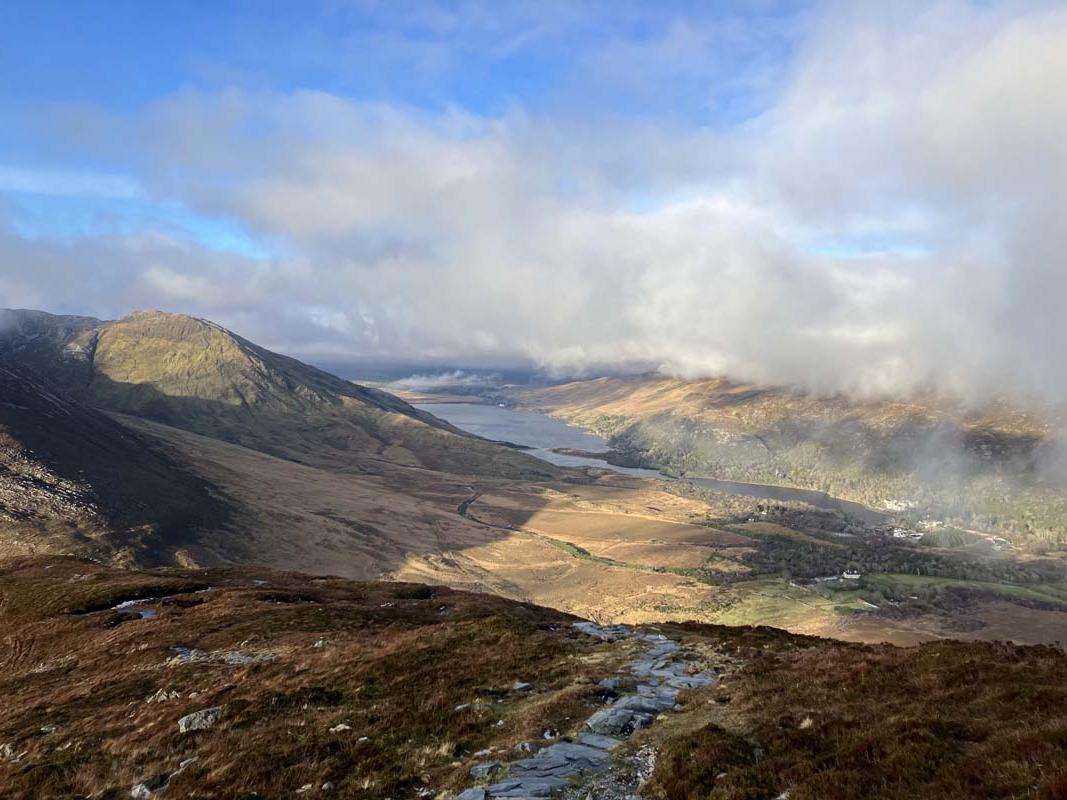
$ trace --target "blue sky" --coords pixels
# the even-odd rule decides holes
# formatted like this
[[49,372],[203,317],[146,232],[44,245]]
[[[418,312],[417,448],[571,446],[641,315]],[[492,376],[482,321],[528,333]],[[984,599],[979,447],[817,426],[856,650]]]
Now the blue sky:
[[805,6],[791,2],[547,2],[210,2],[58,1],[4,3],[0,20],[0,114],[16,124],[0,127],[0,190],[16,231],[32,237],[73,237],[158,224],[210,247],[262,255],[268,245],[251,240],[235,219],[205,219],[173,199],[161,200],[142,190],[121,146],[101,151],[79,145],[66,113],[79,107],[99,114],[134,115],[159,100],[184,90],[321,91],[358,101],[381,102],[438,112],[450,108],[492,116],[519,107],[525,112],[607,119],[617,116],[658,120],[673,116],[700,126],[732,126],[761,113],[771,100]]
[[1067,393],[1067,368],[1048,346],[1065,283],[1062,207],[1067,203],[1067,9],[1052,0],[610,2],[594,0],[224,2],[10,1],[0,8],[0,304],[113,317],[146,306],[207,316],[280,350],[337,363],[363,357],[539,365],[562,374],[581,374],[606,364],[654,364],[678,374],[726,374],[832,390],[877,391],[938,382],[976,392],[1012,381],[1035,393]]

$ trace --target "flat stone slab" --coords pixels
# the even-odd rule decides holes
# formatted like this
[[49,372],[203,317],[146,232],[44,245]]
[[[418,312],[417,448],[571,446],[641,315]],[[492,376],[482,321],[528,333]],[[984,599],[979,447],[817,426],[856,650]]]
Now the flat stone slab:
[[578,737],[578,741],[582,744],[604,750],[610,750],[622,744],[622,740],[609,736],[593,733],[583,733]]
[[621,734],[631,722],[633,714],[625,708],[621,709],[611,706],[595,713],[584,723],[593,733],[611,736]]
[[486,778],[494,771],[501,767],[501,763],[497,761],[490,761],[477,764],[470,768],[469,774],[476,779],[482,779]]
[[692,689],[703,688],[714,683],[714,677],[703,672],[702,674],[690,676],[680,676],[668,679],[667,684],[678,689]]
[[585,634],[605,641],[614,641],[629,638],[633,638],[636,634],[632,631],[624,626],[600,626],[590,622],[578,622],[573,624],[575,628]]
[[647,714],[656,715],[662,711],[666,710],[673,707],[674,701],[665,704],[666,701],[639,695],[631,695],[622,698],[611,707],[615,710],[625,710]]
[[[608,769],[611,751],[636,730],[651,724],[659,714],[675,708],[680,690],[701,688],[713,684],[717,676],[708,672],[690,675],[691,665],[678,656],[680,645],[662,634],[639,633],[623,625],[603,625],[585,621],[574,623],[574,629],[605,642],[636,639],[649,645],[645,652],[629,664],[629,676],[622,678],[606,678],[598,684],[600,689],[614,692],[634,678],[639,680],[636,690],[607,701],[608,705],[591,715],[583,725],[589,730],[580,734],[575,742],[563,741],[547,746],[535,755],[510,763],[508,777],[483,788],[469,789],[457,796],[456,800],[493,800],[497,798],[537,800],[551,797],[580,774]],[[472,767],[472,776],[484,778],[501,765],[497,762],[487,762]],[[516,691],[529,691],[529,685],[518,682],[511,688]]]
[[490,798],[505,797],[511,798],[532,797],[549,797],[553,791],[566,785],[567,781],[561,778],[554,777],[536,778],[532,777],[505,781],[485,787],[487,794]]

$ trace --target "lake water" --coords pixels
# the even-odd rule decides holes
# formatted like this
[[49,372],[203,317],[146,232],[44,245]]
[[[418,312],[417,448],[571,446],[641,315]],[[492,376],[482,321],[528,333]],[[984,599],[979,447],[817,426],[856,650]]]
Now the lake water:
[[[540,413],[514,410],[493,405],[457,403],[424,403],[417,406],[465,431],[488,439],[526,446],[529,454],[554,464],[575,467],[591,466],[646,478],[674,479],[655,470],[615,466],[601,460],[552,452],[552,448],[569,448],[601,453],[611,448],[607,441],[589,431]],[[706,478],[685,478],[693,484],[716,491],[764,499],[784,501],[801,501],[820,508],[846,512],[870,524],[883,523],[887,516],[860,504],[830,496],[822,492],[785,487]]]

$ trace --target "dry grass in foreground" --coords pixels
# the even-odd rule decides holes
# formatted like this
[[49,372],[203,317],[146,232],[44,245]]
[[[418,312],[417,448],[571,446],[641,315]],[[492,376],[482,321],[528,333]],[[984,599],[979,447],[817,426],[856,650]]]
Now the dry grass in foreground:
[[[767,631],[764,645],[751,650],[746,665],[720,682],[709,705],[712,723],[666,741],[645,795],[656,800],[741,800],[787,796],[789,800],[897,798],[1039,798],[1057,800],[1067,799],[1067,658],[1061,649],[1044,646],[1027,647],[995,642],[935,642],[908,649],[823,642],[791,643]],[[698,641],[708,635],[693,628]]]
[[[599,703],[596,684],[633,656],[632,643],[600,643],[575,633],[566,614],[504,599],[406,583],[362,583],[260,569],[124,571],[68,557],[0,561],[0,798],[127,798],[136,784],[167,785],[162,798],[243,798],[318,797],[444,800],[469,783],[469,767],[488,758],[505,762],[522,756],[516,745],[541,741],[546,728],[571,734]],[[746,799],[894,800],[906,798],[1067,798],[1067,657],[1060,648],[941,641],[910,649],[849,644],[764,628],[688,624],[658,626],[682,644],[691,662],[723,673],[718,686],[682,694],[682,707],[639,733],[622,751],[652,743],[660,756],[644,793],[649,800]],[[221,707],[220,719],[205,730],[181,733],[177,722],[190,712]]]
[[[190,758],[197,759],[170,780],[165,796],[217,798],[291,797],[301,786],[331,784],[334,797],[407,797],[462,786],[474,752],[540,738],[546,724],[566,731],[594,701],[592,676],[601,677],[612,668],[601,662],[609,649],[571,632],[567,615],[501,599],[409,584],[371,584],[258,570],[146,573],[111,570],[83,560],[11,560],[0,567],[0,622],[4,636],[0,668],[0,796],[7,798],[128,798],[134,784],[159,782]],[[187,713],[221,705],[222,719],[209,730],[181,734],[177,721]],[[145,604],[158,614],[149,620],[111,606],[136,597],[163,597]],[[534,684],[529,693],[509,690],[516,679]],[[190,659],[176,648],[196,649]]]

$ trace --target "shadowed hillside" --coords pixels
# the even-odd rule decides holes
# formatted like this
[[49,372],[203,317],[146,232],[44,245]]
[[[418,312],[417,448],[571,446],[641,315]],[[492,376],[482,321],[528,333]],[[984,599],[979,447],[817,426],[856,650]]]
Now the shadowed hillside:
[[123,559],[135,552],[141,563],[165,563],[194,541],[194,532],[201,527],[224,525],[232,509],[216,495],[213,487],[173,459],[152,440],[129,429],[100,412],[83,405],[33,375],[0,359],[0,518],[4,534],[0,552],[32,552],[54,544],[86,553],[104,551]]
[[311,465],[345,469],[377,460],[435,469],[516,477],[549,477],[557,471],[544,463],[464,433],[384,392],[359,386],[292,359],[264,349],[212,323],[182,315],[153,312],[138,312],[116,322],[101,322],[87,318],[50,316],[41,312],[6,311],[0,329],[0,353],[48,377],[74,395],[97,407],[139,416]]

